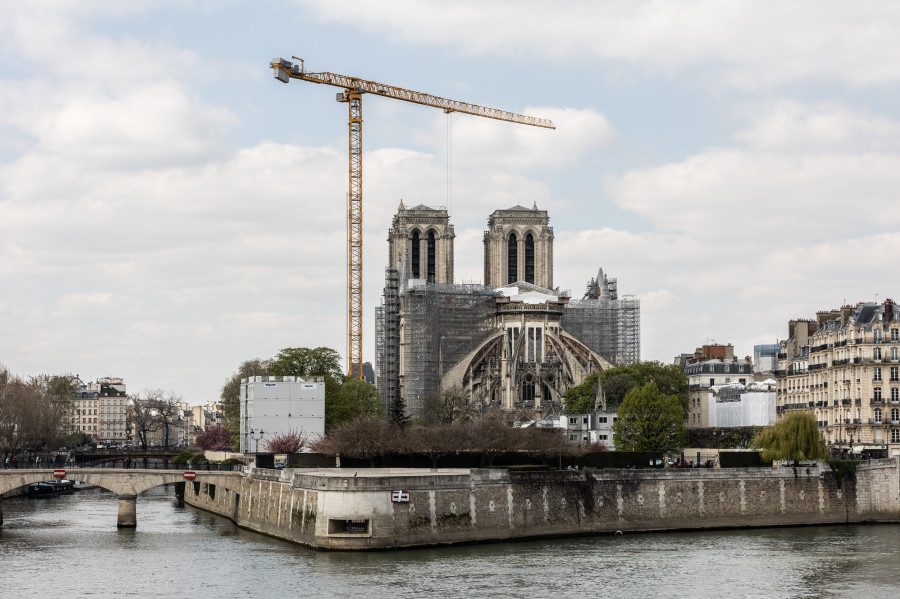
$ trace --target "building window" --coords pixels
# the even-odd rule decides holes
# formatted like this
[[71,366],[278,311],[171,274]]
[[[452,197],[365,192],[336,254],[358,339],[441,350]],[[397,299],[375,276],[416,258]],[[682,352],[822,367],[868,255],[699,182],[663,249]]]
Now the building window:
[[880,343],[882,340],[882,330],[880,329],[874,329],[873,332],[873,338],[875,343]]
[[598,418],[599,423],[607,423],[607,418],[606,416],[602,416]]
[[420,238],[419,231],[417,230],[412,233],[411,251],[412,278],[420,278]]
[[570,417],[569,419],[569,423],[572,424],[577,424],[577,417]]
[[535,256],[534,239],[530,232],[525,239],[525,281],[528,283],[534,284],[535,280]]
[[874,419],[875,423],[881,423],[882,421],[882,410],[878,408],[877,407],[874,411]]
[[876,381],[880,381],[882,380],[881,371],[881,367],[873,367],[873,380]]
[[900,352],[897,347],[892,347],[890,350],[890,359],[893,361],[897,361],[900,357]]
[[882,355],[881,348],[873,348],[873,359],[876,360],[880,360],[882,359]]
[[896,423],[896,422],[900,421],[900,409],[896,408],[892,408],[891,411],[891,419],[892,423]]
[[890,380],[895,382],[899,380],[897,376],[900,376],[900,368],[894,366],[890,368]]
[[879,387],[876,388],[875,387],[873,391],[874,395],[874,400],[879,401],[883,400],[882,399],[882,389]]
[[518,281],[517,262],[518,256],[517,237],[513,232],[508,239],[508,247],[507,270],[508,268],[507,284],[511,284]]
[[891,441],[892,443],[896,443],[900,442],[900,430],[896,429],[892,429],[891,432]]
[[892,402],[896,402],[900,401],[900,389],[899,389],[895,387],[891,389],[891,400]]
[[435,282],[436,278],[436,243],[434,231],[429,231],[427,243],[427,279],[431,282]]
[[715,384],[715,380],[714,378],[710,378],[709,381],[709,386],[714,386]]
[[900,341],[900,329],[894,328],[893,327],[890,331],[891,340],[892,342],[896,342]]

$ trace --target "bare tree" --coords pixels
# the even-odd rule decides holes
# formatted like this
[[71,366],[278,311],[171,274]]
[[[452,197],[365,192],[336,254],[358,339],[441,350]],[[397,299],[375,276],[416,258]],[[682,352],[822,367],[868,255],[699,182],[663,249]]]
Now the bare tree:
[[134,429],[133,429],[139,444],[144,450],[148,448],[150,435],[160,429],[160,422],[157,411],[157,398],[154,393],[146,390],[138,393],[131,397],[131,403],[129,410]]
[[287,432],[275,434],[272,439],[265,441],[267,451],[273,453],[297,453],[309,442],[308,437],[301,431],[291,430]]
[[470,403],[463,390],[458,384],[426,398],[424,404],[424,419],[426,423],[439,425],[471,420],[475,418],[477,411],[476,406]]

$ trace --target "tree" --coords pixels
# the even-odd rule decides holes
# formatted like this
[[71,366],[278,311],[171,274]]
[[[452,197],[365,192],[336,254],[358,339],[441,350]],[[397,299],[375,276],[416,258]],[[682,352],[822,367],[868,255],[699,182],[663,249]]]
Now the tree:
[[137,437],[138,443],[143,449],[147,449],[150,435],[160,429],[160,421],[157,415],[156,407],[157,403],[156,392],[144,390],[132,396],[132,402],[130,408],[131,420],[133,423],[133,429]]
[[365,459],[369,460],[370,465],[374,466],[375,459],[392,452],[397,448],[399,431],[384,419],[369,415],[362,415],[354,420],[338,424],[323,438],[315,442],[312,446],[315,450],[328,455],[334,455]]
[[620,450],[645,451],[675,451],[683,447],[685,431],[683,411],[678,397],[662,393],[652,381],[639,388],[635,387],[624,398],[618,412],[618,419],[613,425],[615,447]]
[[298,376],[306,378],[312,376],[330,376],[339,382],[343,382],[344,376],[341,366],[340,354],[331,348],[323,347],[311,348],[298,347],[282,349],[271,362],[271,373],[278,376]]
[[[604,397],[607,403],[607,409],[614,409],[634,387],[641,388],[650,383],[654,383],[661,394],[676,397],[682,407],[683,418],[687,418],[689,411],[689,386],[687,377],[680,366],[673,364],[666,364],[656,361],[647,361],[610,369],[600,374],[600,381],[604,391]],[[631,379],[632,385],[628,385],[627,379],[620,379],[610,380],[614,377],[627,377]]]
[[765,461],[791,461],[795,466],[798,461],[825,459],[829,457],[828,450],[818,429],[814,414],[807,412],[792,412],[772,426],[768,426],[756,437],[754,444],[761,449],[761,458]]
[[266,450],[271,453],[296,453],[300,452],[302,448],[306,446],[308,442],[308,438],[302,431],[290,430],[290,431],[275,434],[271,439],[265,441]]
[[593,413],[597,407],[595,406],[600,377],[600,373],[593,373],[586,378],[581,384],[571,388],[566,393],[564,399],[564,412],[567,414],[580,414]]
[[397,396],[388,408],[388,419],[390,423],[398,429],[402,429],[410,425],[411,419],[406,412],[406,403],[402,396]]
[[358,417],[364,415],[383,417],[384,413],[384,405],[375,386],[358,379],[347,379],[342,385],[338,386],[335,380],[329,374],[326,378],[325,416],[325,427],[327,431],[340,424],[352,421]]
[[63,426],[68,399],[63,386],[57,384],[64,378],[44,375],[30,379],[27,383],[20,378],[11,374],[4,368],[0,366],[0,451],[14,454],[24,449],[36,449],[49,446],[56,446],[64,435]]
[[221,425],[217,425],[208,429],[196,437],[195,444],[200,450],[227,450],[231,449],[232,443],[231,436],[231,432]]
[[424,422],[428,424],[448,424],[473,419],[476,413],[474,405],[470,403],[459,385],[455,385],[439,393],[431,395],[425,399],[423,408]]
[[263,360],[258,357],[241,363],[236,372],[232,374],[222,387],[220,395],[225,426],[232,436],[232,448],[236,449],[239,445],[240,421],[240,392],[241,380],[254,376],[266,376],[270,374],[271,360]]

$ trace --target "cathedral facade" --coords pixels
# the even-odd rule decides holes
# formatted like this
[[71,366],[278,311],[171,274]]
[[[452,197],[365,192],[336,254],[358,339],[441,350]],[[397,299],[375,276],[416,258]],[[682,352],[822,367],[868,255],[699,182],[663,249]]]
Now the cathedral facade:
[[484,237],[484,285],[462,285],[453,283],[453,228],[446,210],[421,205],[408,209],[401,203],[388,235],[389,257],[383,301],[376,314],[376,361],[377,385],[388,407],[401,397],[411,417],[421,416],[426,400],[456,387],[477,407],[527,408],[544,414],[559,408],[568,389],[583,382],[589,374],[639,360],[639,302],[635,299],[618,300],[615,284],[599,274],[583,300],[576,302],[553,287],[553,233],[547,211],[519,206],[491,213]]

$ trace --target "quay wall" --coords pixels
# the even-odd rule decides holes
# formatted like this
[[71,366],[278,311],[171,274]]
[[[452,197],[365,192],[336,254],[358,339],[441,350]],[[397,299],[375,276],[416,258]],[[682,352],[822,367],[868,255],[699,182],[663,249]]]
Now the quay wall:
[[[253,470],[231,489],[210,490],[201,483],[187,484],[185,499],[189,504],[230,518],[242,527],[320,549],[366,550],[541,537],[622,532],[874,522],[900,522],[900,460],[894,458],[860,463],[855,475],[845,475],[839,487],[836,475],[825,465],[777,468],[519,472],[503,470],[419,470],[385,469]],[[408,501],[391,501],[396,490],[407,494]]]

